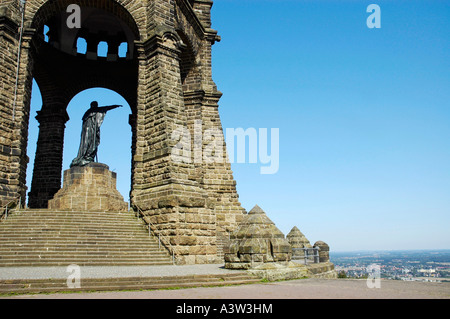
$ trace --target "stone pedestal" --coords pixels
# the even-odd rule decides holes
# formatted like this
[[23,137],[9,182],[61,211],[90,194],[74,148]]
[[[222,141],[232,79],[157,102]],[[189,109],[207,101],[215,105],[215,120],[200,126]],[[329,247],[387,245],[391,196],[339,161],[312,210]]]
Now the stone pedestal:
[[116,173],[110,171],[107,165],[99,163],[91,163],[83,167],[74,167],[68,170],[64,171],[64,177],[63,188],[56,193],[53,199],[49,201],[49,208],[57,210],[88,211],[123,211],[128,209],[128,204],[124,200],[122,196],[116,189]]

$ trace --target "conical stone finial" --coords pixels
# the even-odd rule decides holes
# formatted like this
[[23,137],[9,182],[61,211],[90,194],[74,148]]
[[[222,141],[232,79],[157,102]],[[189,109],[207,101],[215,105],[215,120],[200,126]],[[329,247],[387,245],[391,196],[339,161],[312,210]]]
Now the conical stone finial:
[[286,237],[288,242],[289,242],[293,249],[293,257],[302,257],[304,256],[304,252],[303,248],[312,248],[312,246],[309,241],[301,231],[300,231],[295,225]]
[[255,205],[250,211],[248,214],[265,214],[265,212],[257,205]]
[[250,268],[255,264],[259,264],[269,262],[286,262],[290,261],[291,255],[291,247],[284,235],[268,217],[260,207],[256,205],[248,214],[244,216],[242,223],[239,226],[230,236],[231,241],[229,246],[224,248],[225,258],[225,267],[235,269],[246,269]]

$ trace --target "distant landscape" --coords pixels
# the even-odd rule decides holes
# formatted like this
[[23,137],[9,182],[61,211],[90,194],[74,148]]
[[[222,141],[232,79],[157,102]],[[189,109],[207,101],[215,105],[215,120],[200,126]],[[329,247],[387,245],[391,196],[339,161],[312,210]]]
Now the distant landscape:
[[368,274],[367,268],[371,265],[378,265],[380,268],[380,277],[383,279],[416,281],[437,282],[450,281],[450,249],[446,250],[408,250],[386,251],[366,251],[344,252],[330,252],[330,259],[335,265],[339,278],[367,278]]

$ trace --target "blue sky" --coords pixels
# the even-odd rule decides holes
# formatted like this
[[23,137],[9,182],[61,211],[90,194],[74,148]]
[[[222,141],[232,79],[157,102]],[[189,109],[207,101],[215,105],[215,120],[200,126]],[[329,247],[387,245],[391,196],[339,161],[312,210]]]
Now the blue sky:
[[[232,164],[242,206],[249,210],[257,203],[286,235],[294,225],[298,227],[312,243],[318,240],[326,241],[334,251],[397,249],[450,249],[450,57],[450,3],[446,1],[388,1],[216,0],[213,9],[213,28],[219,31],[222,41],[213,47],[213,78],[223,95],[219,110],[224,128],[280,128],[280,170],[274,175],[260,175],[261,164]],[[102,143],[99,150],[99,160],[106,163],[118,173],[118,189],[127,199],[129,190],[131,133],[128,123],[129,108],[125,107],[109,112],[102,127]],[[78,149],[81,126],[81,117],[92,99],[96,99],[102,105],[126,103],[120,95],[102,88],[80,92],[68,106],[70,120],[66,126],[64,169],[68,168]],[[30,184],[38,129],[34,114],[42,106],[37,88],[33,92],[28,153],[30,157],[28,180]],[[373,2],[381,7],[381,29],[368,29],[366,7]]]

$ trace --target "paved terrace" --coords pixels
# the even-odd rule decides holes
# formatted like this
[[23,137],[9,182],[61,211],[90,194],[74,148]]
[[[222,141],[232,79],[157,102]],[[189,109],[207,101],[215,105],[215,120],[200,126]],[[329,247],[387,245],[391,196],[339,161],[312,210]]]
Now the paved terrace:
[[[111,267],[105,266],[85,266],[81,267],[81,278],[113,278],[136,277],[153,277],[176,276],[180,276],[200,274],[224,274],[236,272],[236,271],[225,269],[221,264],[212,264],[208,265],[191,265],[175,266],[171,265],[163,266],[115,266]],[[71,272],[67,272],[67,267],[58,267],[4,267],[0,268],[0,280],[17,279],[64,279],[68,277]]]
[[[71,299],[81,298],[86,299],[108,299],[112,298],[133,299],[325,299],[329,298],[340,299],[450,299],[450,283],[407,282],[401,281],[382,280],[380,288],[368,288],[365,280],[337,279],[302,279],[280,282],[264,283],[236,286],[182,289],[176,290],[161,290],[128,292],[110,292],[49,294],[6,296],[1,298],[14,298]],[[158,266],[136,267],[81,267],[81,278],[105,278],[145,276],[149,277],[190,275],[195,274],[217,274],[228,273],[233,271],[224,269],[222,265],[195,265],[191,266]],[[68,274],[65,267],[22,267],[18,268],[0,268],[0,279],[28,279],[67,278]]]

